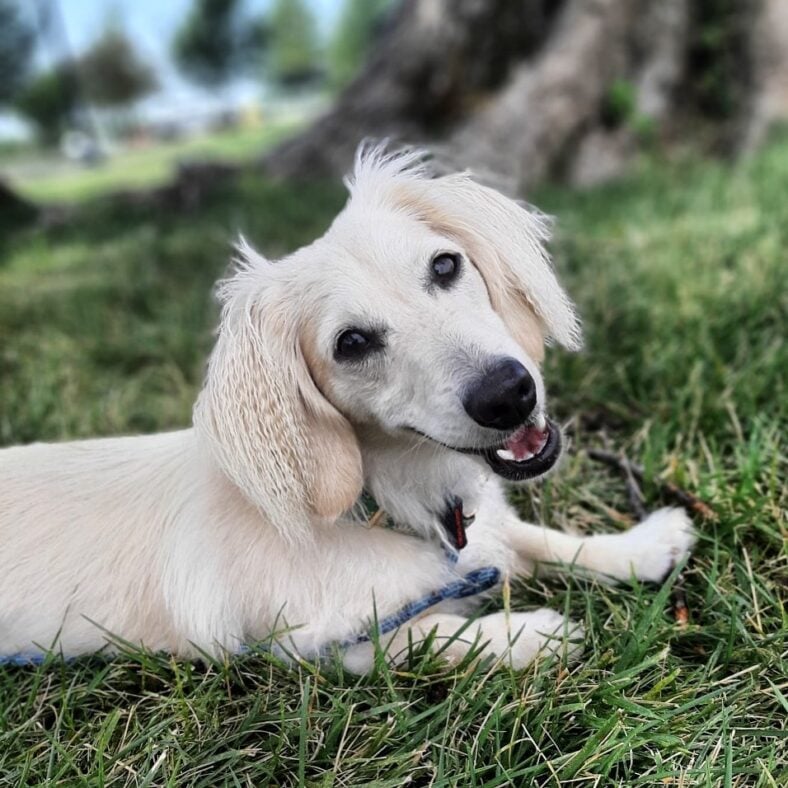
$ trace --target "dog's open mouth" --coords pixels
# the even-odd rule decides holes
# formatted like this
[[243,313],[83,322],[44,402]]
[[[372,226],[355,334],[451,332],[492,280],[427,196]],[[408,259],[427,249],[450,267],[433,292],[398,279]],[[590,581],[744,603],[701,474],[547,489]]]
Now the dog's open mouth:
[[560,428],[553,422],[541,414],[530,422],[519,427],[497,446],[482,449],[468,448],[459,448],[435,439],[426,433],[412,427],[404,428],[447,448],[465,454],[472,454],[482,457],[496,474],[510,481],[524,481],[540,476],[552,468],[560,456],[562,440]]
[[498,475],[510,481],[523,481],[540,475],[552,468],[560,455],[561,447],[561,433],[557,425],[541,415],[532,423],[521,426],[505,440],[500,447],[487,449],[481,453],[492,470]]

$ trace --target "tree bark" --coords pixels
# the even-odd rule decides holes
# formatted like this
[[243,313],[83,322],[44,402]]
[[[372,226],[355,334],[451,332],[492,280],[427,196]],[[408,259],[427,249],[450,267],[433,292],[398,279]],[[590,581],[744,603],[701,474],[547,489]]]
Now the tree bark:
[[788,118],[788,2],[784,0],[761,0],[749,39],[752,67],[752,89],[748,115],[742,135],[742,148],[746,151],[751,151],[762,143],[772,125],[776,122]]
[[[275,175],[302,176],[347,170],[358,142],[367,137],[440,147],[443,159],[492,174],[504,173],[516,188],[527,188],[544,178],[557,176],[583,186],[621,174],[643,142],[690,136],[705,124],[719,136],[750,147],[760,143],[773,120],[788,115],[788,3],[783,0],[728,0],[722,17],[719,3],[674,0],[405,0],[390,20],[367,67],[338,98],[333,108],[310,128],[265,157],[266,168]],[[710,73],[729,101],[710,108],[711,99],[701,95]],[[725,44],[716,50],[706,43],[711,29],[726,31]]]
[[454,134],[450,144],[471,166],[499,172],[511,172],[517,182],[516,186],[526,187],[543,178],[566,161],[567,147],[574,140],[577,147],[581,130],[600,127],[600,108],[606,91],[617,76],[626,74],[629,35],[640,4],[629,0],[573,0],[564,9],[553,34],[536,57],[525,61],[516,67],[508,83],[493,100]]

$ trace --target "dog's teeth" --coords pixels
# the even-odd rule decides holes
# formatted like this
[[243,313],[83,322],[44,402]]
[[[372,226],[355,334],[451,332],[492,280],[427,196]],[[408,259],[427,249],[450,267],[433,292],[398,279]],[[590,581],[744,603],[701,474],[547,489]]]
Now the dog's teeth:
[[515,456],[511,450],[505,449],[500,449],[496,451],[498,457],[506,461],[515,461]]
[[534,453],[526,452],[523,456],[519,458],[519,461],[522,462],[529,460],[534,457]]
[[544,413],[538,413],[540,414],[536,417],[535,424],[538,430],[543,431],[546,429],[547,423]]

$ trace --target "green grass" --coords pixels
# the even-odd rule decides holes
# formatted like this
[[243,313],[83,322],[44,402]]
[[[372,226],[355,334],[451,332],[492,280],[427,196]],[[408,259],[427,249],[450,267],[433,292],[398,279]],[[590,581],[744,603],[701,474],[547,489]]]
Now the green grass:
[[[785,457],[788,282],[788,141],[782,139],[734,171],[711,163],[651,164],[625,182],[579,195],[547,188],[533,200],[558,216],[557,263],[584,316],[588,348],[576,357],[552,351],[546,371],[556,410],[569,424],[573,441],[561,473],[517,496],[525,516],[556,526],[596,532],[623,529],[630,520],[620,479],[589,461],[582,449],[607,443],[646,465],[649,505],[661,503],[655,479],[667,478],[705,498],[718,513],[715,522],[698,522],[702,538],[683,578],[692,621],[683,629],[671,613],[672,579],[662,587],[605,588],[574,577],[514,583],[512,605],[520,610],[547,604],[585,622],[589,635],[584,660],[569,670],[539,665],[520,674],[468,663],[455,670],[422,653],[407,668],[355,679],[334,663],[288,667],[264,652],[205,667],[133,651],[111,662],[87,660],[32,669],[0,668],[0,785],[144,785],[481,786],[632,785],[781,786],[788,784],[788,717],[786,463]],[[114,216],[93,205],[71,229],[20,231],[0,241],[0,444],[171,428],[187,424],[217,315],[208,291],[228,259],[228,239],[241,229],[265,251],[275,255],[319,234],[344,199],[335,185],[290,187],[249,179],[197,217]]]
[[112,155],[100,165],[90,168],[85,168],[75,164],[64,168],[62,158],[55,161],[51,171],[38,172],[34,176],[13,174],[20,171],[19,165],[8,164],[12,184],[18,192],[29,199],[50,202],[78,202],[98,197],[111,191],[156,186],[170,178],[178,162],[191,160],[242,161],[257,155],[292,132],[294,123],[268,123],[261,128],[235,129],[168,143],[156,143],[149,147],[131,148]]

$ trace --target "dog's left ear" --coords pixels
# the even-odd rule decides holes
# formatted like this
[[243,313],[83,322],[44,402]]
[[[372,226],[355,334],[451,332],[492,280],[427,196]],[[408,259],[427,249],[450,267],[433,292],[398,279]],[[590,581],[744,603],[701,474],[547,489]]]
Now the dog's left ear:
[[[407,179],[398,195],[399,201],[422,217],[436,230],[458,240],[466,250],[485,281],[493,305],[517,341],[532,354],[535,333],[539,333],[538,343],[541,347],[541,335],[555,340],[570,350],[578,350],[582,344],[581,328],[572,303],[556,279],[545,244],[549,237],[549,222],[547,218],[494,190],[476,183],[466,174],[454,174],[433,179],[425,178]],[[541,331],[535,332],[535,319]]]
[[[265,279],[274,278],[275,265],[257,256],[223,287],[224,304],[219,335],[209,363],[205,384],[194,411],[194,426],[223,472],[268,518],[287,539],[297,540],[307,536],[310,522],[317,518],[334,519],[352,506],[360,494],[363,481],[360,450],[352,425],[321,395],[308,370],[301,348],[290,302],[276,296]],[[254,254],[241,248],[242,254]]]

